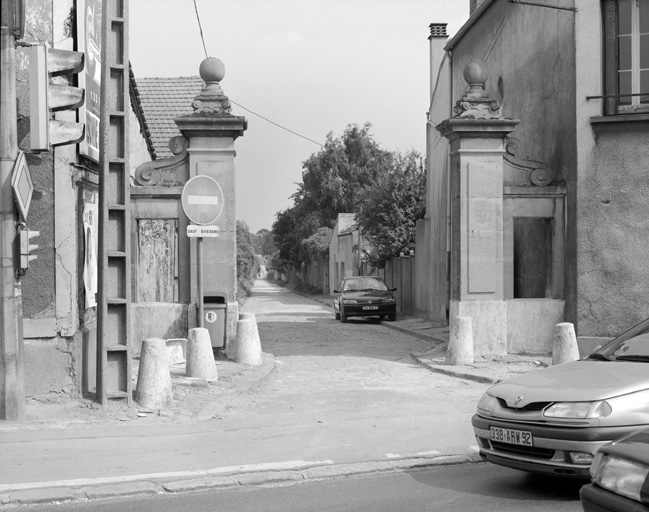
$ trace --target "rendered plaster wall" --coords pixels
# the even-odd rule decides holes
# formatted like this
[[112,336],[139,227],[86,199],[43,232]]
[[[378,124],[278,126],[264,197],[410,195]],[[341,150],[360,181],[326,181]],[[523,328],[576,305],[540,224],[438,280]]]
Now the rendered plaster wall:
[[451,116],[451,60],[446,55],[441,64],[430,107],[429,120],[427,127],[427,155],[426,159],[427,179],[426,218],[421,222],[425,226],[417,228],[426,230],[426,238],[417,234],[416,261],[416,280],[418,287],[416,294],[416,310],[426,310],[426,317],[436,322],[446,322],[448,315],[447,311],[449,296],[447,264],[448,266],[448,160],[449,142],[435,127]]
[[45,402],[53,402],[78,396],[80,391],[81,355],[81,344],[76,337],[64,339],[60,338],[46,339],[26,339],[24,343],[25,365],[25,395],[29,399]]
[[578,0],[576,21],[577,61],[577,132],[579,152],[577,190],[577,204],[574,212],[575,236],[577,249],[576,283],[578,292],[575,315],[575,325],[579,339],[613,336],[649,315],[649,269],[647,265],[649,250],[649,223],[646,218],[649,211],[649,181],[647,177],[649,157],[649,113],[634,122],[620,115],[617,122],[601,123],[593,122],[603,115],[601,100],[586,98],[601,94],[601,61],[591,58],[593,54],[601,55],[600,11],[599,3],[586,0]]
[[649,315],[649,269],[647,265],[649,258],[649,182],[647,176],[649,157],[649,119],[643,123],[593,126],[595,142],[591,155],[580,167],[578,221],[578,293],[577,316],[580,336],[614,336]]
[[152,337],[165,339],[180,338],[188,338],[188,304],[164,303],[157,303],[149,302],[147,303],[136,303],[132,304],[132,313],[134,320],[132,330],[133,349],[133,354],[136,355],[140,353],[142,341]]
[[574,12],[499,1],[493,3],[455,45],[453,49],[453,103],[461,97],[467,86],[463,73],[466,63],[475,58],[483,60],[489,73],[485,89],[502,100],[501,115],[506,118],[517,119],[521,121],[511,135],[520,140],[518,157],[541,162],[558,173],[558,177],[567,180],[575,162],[574,105],[575,60],[574,55]]

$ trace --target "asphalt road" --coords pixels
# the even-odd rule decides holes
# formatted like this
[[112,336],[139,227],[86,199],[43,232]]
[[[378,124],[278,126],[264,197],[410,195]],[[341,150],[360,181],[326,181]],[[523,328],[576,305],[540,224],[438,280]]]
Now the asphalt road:
[[536,511],[577,512],[582,510],[579,502],[578,493],[581,482],[530,475],[484,463],[436,467],[425,470],[366,476],[297,484],[285,487],[254,487],[223,491],[216,491],[110,500],[70,505],[54,505],[42,507],[30,507],[31,512],[53,512],[57,510],[99,512],[176,512],[180,511],[205,512],[339,512],[343,511],[354,512],[436,511],[453,512],[507,512]]

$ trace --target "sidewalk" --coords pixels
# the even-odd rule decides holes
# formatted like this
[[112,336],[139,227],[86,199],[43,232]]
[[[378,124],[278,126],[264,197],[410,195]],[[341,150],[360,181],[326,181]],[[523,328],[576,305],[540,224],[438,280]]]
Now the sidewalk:
[[[226,359],[217,359],[218,381],[213,383],[184,377],[184,363],[180,362],[171,367],[174,396],[174,409],[164,413],[117,405],[103,408],[90,401],[65,401],[47,404],[33,403],[28,405],[28,420],[23,422],[0,422],[0,509],[26,504],[68,501],[81,502],[94,499],[120,496],[167,493],[262,484],[287,484],[298,481],[325,479],[355,474],[385,472],[433,465],[480,461],[477,453],[443,454],[436,452],[404,455],[391,460],[340,459],[336,464],[329,460],[299,460],[259,464],[263,460],[279,461],[292,452],[281,446],[254,445],[255,440],[246,440],[247,450],[242,454],[240,427],[228,423],[221,416],[240,399],[262,387],[276,369],[277,364],[272,354],[264,354],[264,364],[257,367],[241,365]],[[431,341],[430,350],[412,357],[430,370],[486,384],[550,364],[548,357],[503,356],[481,358],[472,365],[452,366],[443,364],[449,328],[411,317],[404,317],[381,325]],[[309,296],[309,298],[331,307],[331,297]],[[102,461],[101,467],[92,461]]]

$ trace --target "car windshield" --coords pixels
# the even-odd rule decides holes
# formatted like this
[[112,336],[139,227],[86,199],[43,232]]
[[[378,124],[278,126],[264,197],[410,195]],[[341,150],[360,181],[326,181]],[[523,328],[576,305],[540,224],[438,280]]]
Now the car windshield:
[[362,279],[358,279],[348,280],[344,282],[343,291],[371,291],[373,290],[386,291],[387,289],[386,285],[380,280],[371,278],[366,278]]
[[649,362],[649,318],[630,329],[606,345],[589,356],[590,359],[627,361],[640,362]]

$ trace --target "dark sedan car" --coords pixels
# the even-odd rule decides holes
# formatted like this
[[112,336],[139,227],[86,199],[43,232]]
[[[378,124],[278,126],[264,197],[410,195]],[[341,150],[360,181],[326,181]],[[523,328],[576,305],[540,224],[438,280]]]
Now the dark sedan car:
[[625,436],[599,449],[590,468],[592,483],[581,487],[580,494],[582,506],[585,512],[649,512],[649,430],[645,429]]
[[381,278],[372,276],[356,276],[343,278],[338,287],[334,291],[334,302],[335,318],[345,322],[349,316],[366,317],[371,316],[388,319],[393,322],[396,318],[396,301],[392,292],[397,288],[389,289]]

